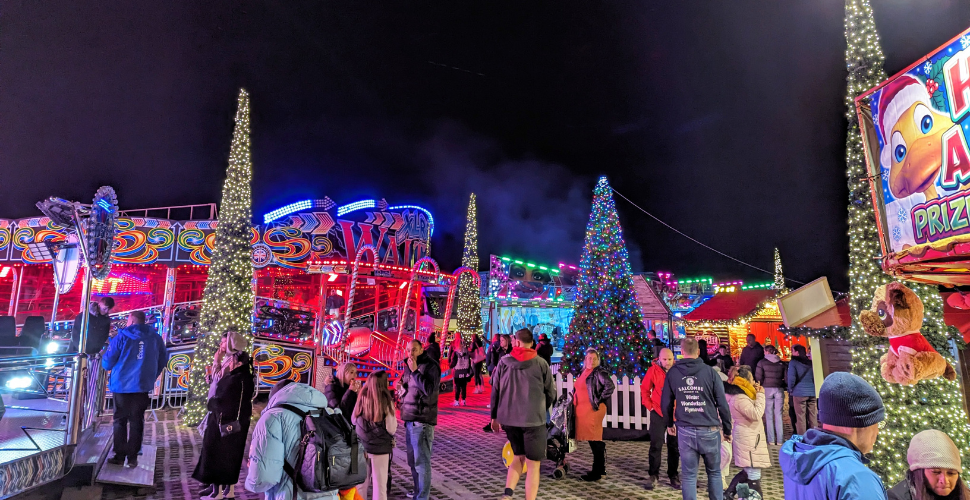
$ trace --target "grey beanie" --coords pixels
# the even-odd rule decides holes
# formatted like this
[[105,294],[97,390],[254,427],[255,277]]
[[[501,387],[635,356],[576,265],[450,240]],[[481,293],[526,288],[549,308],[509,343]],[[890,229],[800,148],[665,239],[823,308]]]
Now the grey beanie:
[[854,374],[843,372],[835,372],[825,378],[819,392],[818,403],[818,421],[823,424],[852,428],[865,428],[885,420],[886,415],[884,404],[878,392],[867,382],[862,378]]
[[939,468],[956,470],[962,473],[962,468],[960,452],[947,434],[935,429],[930,429],[917,433],[912,439],[907,452],[907,458],[910,470]]

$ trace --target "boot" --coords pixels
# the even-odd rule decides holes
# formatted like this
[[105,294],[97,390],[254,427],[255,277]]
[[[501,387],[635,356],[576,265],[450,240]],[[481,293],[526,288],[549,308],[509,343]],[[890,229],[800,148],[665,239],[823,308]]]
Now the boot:
[[730,484],[724,493],[723,498],[726,500],[735,500],[737,493],[737,488],[738,484],[748,482],[748,480],[746,472],[742,470],[732,480]]
[[655,483],[659,481],[659,480],[658,476],[649,476],[646,482],[645,487],[647,490],[653,490],[655,487]]
[[590,446],[593,453],[593,464],[591,472],[580,477],[584,481],[599,481],[602,477],[605,471],[605,443],[601,441],[591,441]]
[[747,482],[749,487],[756,492],[757,492],[758,496],[757,498],[762,499],[764,498],[760,479],[758,480],[750,480]]

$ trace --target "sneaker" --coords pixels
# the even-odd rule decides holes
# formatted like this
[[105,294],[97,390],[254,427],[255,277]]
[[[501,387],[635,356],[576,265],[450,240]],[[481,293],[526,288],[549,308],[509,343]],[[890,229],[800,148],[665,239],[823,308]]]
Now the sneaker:
[[591,472],[584,475],[580,476],[581,481],[591,482],[595,482],[601,480],[602,476],[601,474],[593,473],[595,472]]
[[410,499],[416,498],[415,497],[415,493],[412,491],[410,491],[406,493],[406,497]]
[[486,432],[490,433],[493,432],[491,428],[491,423],[487,423],[483,428],[483,431]]
[[452,404],[451,406],[456,407],[460,404],[458,400],[455,400]]
[[672,488],[680,490],[682,486],[679,476],[675,476],[675,477],[670,478],[670,483]]
[[461,400],[460,406],[466,406],[466,400]]
[[138,463],[137,459],[131,459],[133,460],[129,460],[127,466],[130,468],[136,468],[138,467]]
[[125,462],[125,457],[120,457],[116,456],[106,460],[107,463],[114,465],[119,465],[123,466]]
[[474,393],[478,394],[482,394],[484,391],[482,386],[476,386]]
[[655,487],[655,483],[659,480],[658,476],[654,476],[650,475],[647,479],[645,486],[646,490],[653,490]]

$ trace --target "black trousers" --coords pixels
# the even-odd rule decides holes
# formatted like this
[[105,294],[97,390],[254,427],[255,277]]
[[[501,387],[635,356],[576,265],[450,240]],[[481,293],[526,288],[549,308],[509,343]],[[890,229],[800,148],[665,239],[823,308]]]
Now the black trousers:
[[484,384],[483,372],[484,366],[484,361],[474,364],[474,380],[476,386],[483,386]]
[[455,392],[455,401],[464,400],[467,398],[467,386],[470,380],[466,378],[454,378]]
[[649,460],[648,472],[650,476],[659,476],[662,456],[662,448],[665,441],[666,441],[668,453],[667,462],[667,472],[668,478],[673,478],[678,476],[678,469],[680,460],[678,442],[678,438],[667,433],[664,420],[656,411],[650,411],[650,437]]
[[129,462],[136,460],[141,448],[144,430],[144,416],[150,401],[148,393],[113,393],[115,408],[113,419],[113,440],[115,457],[126,457]]

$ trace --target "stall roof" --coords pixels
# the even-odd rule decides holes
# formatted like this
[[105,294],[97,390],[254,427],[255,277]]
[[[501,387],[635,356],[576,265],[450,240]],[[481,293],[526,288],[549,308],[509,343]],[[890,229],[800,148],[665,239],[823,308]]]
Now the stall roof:
[[744,290],[733,292],[725,292],[719,293],[683,317],[687,321],[721,321],[738,319],[755,311],[759,305],[775,295],[775,290]]

